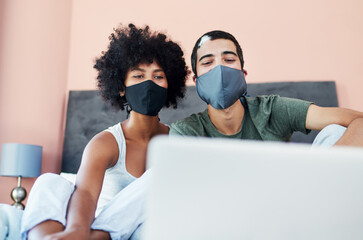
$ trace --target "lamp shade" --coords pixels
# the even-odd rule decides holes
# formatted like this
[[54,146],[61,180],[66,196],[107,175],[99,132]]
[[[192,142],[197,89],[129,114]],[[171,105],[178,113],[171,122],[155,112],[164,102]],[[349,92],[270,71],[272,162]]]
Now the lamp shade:
[[41,171],[42,151],[42,147],[37,145],[24,144],[14,143],[6,143],[2,145],[1,160],[0,171],[0,175],[5,176],[37,177],[40,175]]

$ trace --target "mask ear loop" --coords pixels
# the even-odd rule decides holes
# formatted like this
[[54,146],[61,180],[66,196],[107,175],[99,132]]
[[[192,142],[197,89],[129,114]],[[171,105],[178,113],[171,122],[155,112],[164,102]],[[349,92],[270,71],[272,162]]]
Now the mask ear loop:
[[127,114],[126,119],[128,119],[131,111],[132,110],[130,106],[130,105],[127,104],[126,106],[126,110]]

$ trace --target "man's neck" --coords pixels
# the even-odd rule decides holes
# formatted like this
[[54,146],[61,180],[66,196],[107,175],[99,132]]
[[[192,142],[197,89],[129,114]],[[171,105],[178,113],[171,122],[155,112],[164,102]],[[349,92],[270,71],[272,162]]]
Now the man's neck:
[[240,100],[238,100],[232,105],[226,109],[216,109],[214,108],[210,105],[208,105],[208,114],[211,121],[215,127],[218,131],[225,135],[233,135],[237,133],[241,130],[242,123],[245,111],[243,106]]

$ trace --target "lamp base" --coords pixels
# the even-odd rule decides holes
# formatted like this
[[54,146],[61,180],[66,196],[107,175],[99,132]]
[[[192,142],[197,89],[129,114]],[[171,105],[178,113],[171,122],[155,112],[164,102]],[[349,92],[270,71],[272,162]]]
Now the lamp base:
[[21,202],[25,199],[27,194],[25,189],[23,187],[19,186],[13,189],[11,193],[11,197],[14,201],[15,202],[11,205],[19,209],[24,209],[24,205]]
[[16,202],[12,204],[12,206],[18,209],[23,210],[24,210],[25,206],[21,203],[20,202]]

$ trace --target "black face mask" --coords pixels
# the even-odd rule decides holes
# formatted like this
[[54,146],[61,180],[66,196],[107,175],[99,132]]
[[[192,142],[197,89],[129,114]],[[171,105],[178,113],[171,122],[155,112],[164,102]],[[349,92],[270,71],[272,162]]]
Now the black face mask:
[[145,115],[152,116],[156,116],[164,105],[166,101],[167,97],[167,89],[160,86],[156,84],[151,80],[147,80],[143,82],[132,86],[126,87],[125,92],[125,96],[128,103],[132,110],[138,113]]

